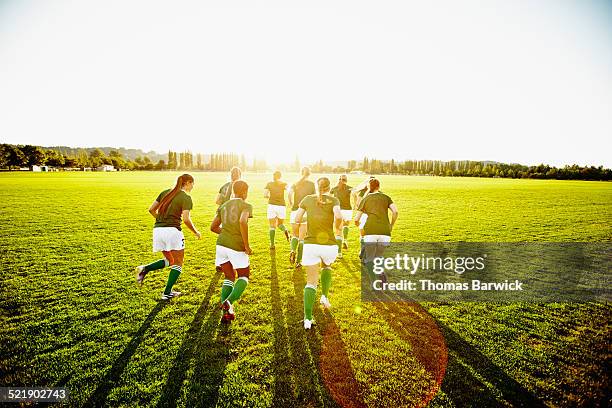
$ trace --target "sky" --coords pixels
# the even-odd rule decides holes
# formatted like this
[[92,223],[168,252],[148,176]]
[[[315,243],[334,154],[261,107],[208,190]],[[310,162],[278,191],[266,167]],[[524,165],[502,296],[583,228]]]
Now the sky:
[[270,163],[300,161],[360,159],[365,156],[383,159],[492,160],[511,163],[564,165],[571,164],[612,166],[612,6],[609,1],[581,0],[318,1],[298,2],[276,1],[64,1],[0,1],[0,142],[37,145],[100,146],[203,152],[237,152],[265,159]]

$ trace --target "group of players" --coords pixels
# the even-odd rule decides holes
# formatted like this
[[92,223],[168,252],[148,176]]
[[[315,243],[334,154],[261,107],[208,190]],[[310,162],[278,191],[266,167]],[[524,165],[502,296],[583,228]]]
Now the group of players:
[[[389,196],[381,192],[379,179],[371,177],[353,188],[347,185],[347,175],[341,175],[336,186],[332,187],[328,177],[320,177],[315,184],[309,179],[311,172],[307,166],[301,169],[301,178],[290,186],[283,182],[281,171],[274,172],[272,181],[267,184],[264,190],[264,197],[268,199],[267,217],[269,224],[270,251],[276,250],[275,235],[278,228],[290,244],[290,262],[297,268],[304,267],[307,276],[304,292],[304,328],[309,330],[314,322],[313,313],[319,279],[321,284],[320,304],[325,308],[330,308],[329,294],[332,278],[331,264],[337,259],[342,257],[342,250],[348,248],[349,225],[352,220],[359,227],[361,248],[360,258],[368,264],[376,257],[381,255],[391,238],[391,232],[398,216],[398,209]],[[249,186],[241,177],[241,170],[235,166],[230,172],[230,180],[221,187],[216,199],[218,207],[210,228],[217,235],[215,267],[224,274],[220,297],[220,305],[223,310],[222,322],[229,322],[235,318],[234,305],[240,298],[248,284],[250,271],[249,256],[252,252],[249,242],[248,221],[252,216],[252,205],[246,201]],[[182,271],[184,254],[184,236],[181,229],[182,223],[200,239],[201,235],[190,218],[190,214],[193,204],[189,193],[194,187],[194,178],[188,174],[179,175],[175,187],[162,191],[150,207],[149,212],[155,219],[153,231],[153,252],[162,252],[165,257],[149,264],[136,267],[136,281],[142,284],[148,272],[170,267],[166,286],[161,296],[162,300],[169,300],[182,294],[172,290]],[[291,235],[284,224],[286,217],[286,195],[291,209],[290,217]],[[354,219],[351,199],[355,203],[356,213]]]

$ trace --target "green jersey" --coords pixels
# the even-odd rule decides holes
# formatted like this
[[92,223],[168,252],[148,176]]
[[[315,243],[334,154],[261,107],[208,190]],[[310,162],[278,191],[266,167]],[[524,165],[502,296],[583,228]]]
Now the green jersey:
[[[184,191],[180,190],[175,196],[163,214],[158,213],[154,227],[174,227],[181,231],[182,211],[187,210],[191,210],[193,206],[191,197]],[[169,193],[173,189],[167,189],[160,193],[156,200],[160,204],[165,195]]]
[[333,229],[334,223],[334,214],[333,207],[340,205],[338,199],[328,194],[323,194],[323,204],[318,203],[318,195],[313,194],[305,197],[300,203],[299,208],[306,210],[308,219],[307,228],[307,234],[304,241],[304,244],[337,245]]
[[301,201],[307,196],[316,193],[315,185],[312,181],[306,180],[301,180],[292,185],[291,189],[294,196],[292,210],[293,211],[297,210]]
[[340,208],[343,210],[352,210],[351,203],[351,189],[353,188],[347,185],[343,188],[340,188],[337,186],[331,189],[331,194],[335,196],[339,200],[340,204]]
[[222,246],[241,252],[245,251],[245,247],[240,230],[240,216],[245,209],[249,214],[249,218],[252,217],[252,205],[246,202],[241,198],[234,198],[227,201],[217,209],[217,213],[221,220],[222,226],[222,231],[218,236],[216,244]]
[[390,236],[391,232],[390,223],[388,215],[388,211],[389,207],[393,202],[391,198],[382,192],[378,191],[378,192],[367,194],[362,200],[357,210],[367,214],[367,219],[364,228],[365,235],[385,235]]
[[270,192],[268,203],[273,205],[286,206],[285,199],[285,194],[284,194],[287,184],[281,181],[274,181],[268,183],[265,188]]
[[222,201],[220,205],[221,205],[229,200],[230,200],[232,192],[232,187],[233,183],[231,181],[226,183],[220,188],[219,193],[221,195],[221,199]]

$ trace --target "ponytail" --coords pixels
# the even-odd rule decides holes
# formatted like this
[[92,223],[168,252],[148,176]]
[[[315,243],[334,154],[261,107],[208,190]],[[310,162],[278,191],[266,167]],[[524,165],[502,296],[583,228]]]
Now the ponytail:
[[176,184],[172,190],[163,197],[159,205],[157,210],[158,214],[163,215],[167,210],[175,196],[176,196],[184,185],[190,182],[193,182],[194,180],[192,176],[188,174],[183,174],[177,178]]
[[325,204],[325,201],[323,195],[327,192],[329,192],[330,186],[330,180],[326,177],[322,177],[317,180],[318,188],[318,198],[317,203],[320,207],[321,206]]

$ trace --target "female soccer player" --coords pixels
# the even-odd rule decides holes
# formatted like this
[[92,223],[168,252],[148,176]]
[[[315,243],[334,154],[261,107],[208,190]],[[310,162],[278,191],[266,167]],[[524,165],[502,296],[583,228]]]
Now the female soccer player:
[[237,167],[232,167],[230,171],[230,181],[222,185],[220,189],[216,198],[216,205],[220,206],[231,198],[232,190],[232,184],[241,178],[241,169]]
[[338,185],[331,189],[331,194],[335,196],[339,200],[343,223],[342,232],[342,236],[336,237],[339,250],[338,257],[342,259],[342,248],[348,249],[348,241],[347,241],[349,230],[349,224],[352,219],[351,194],[352,187],[348,186],[347,181],[347,176],[344,174],[339,177]]
[[336,259],[338,252],[338,247],[335,240],[334,229],[339,233],[342,222],[342,216],[338,199],[330,195],[330,182],[327,177],[318,178],[318,194],[309,195],[302,200],[296,215],[296,222],[300,223],[306,212],[308,219],[307,230],[302,261],[306,269],[307,277],[307,283],[304,289],[304,329],[310,329],[314,321],[313,316],[313,308],[315,301],[320,270],[322,291],[320,302],[326,309],[331,307],[328,297],[332,278],[332,272],[330,266]]
[[[248,285],[248,280],[250,272],[249,263],[249,255],[253,253],[249,245],[248,219],[252,217],[252,206],[245,201],[248,193],[248,184],[240,179],[233,183],[234,197],[223,204],[219,207],[210,227],[211,231],[219,234],[217,240],[215,266],[221,268],[225,276],[221,289],[220,299],[224,313],[222,320],[226,322],[234,319],[235,315],[233,305],[240,297]],[[236,273],[239,278],[236,280]]]
[[[355,208],[358,208],[361,202],[366,195],[369,191],[369,181],[375,177],[371,175],[369,178],[359,184],[359,185],[352,189],[352,194],[355,204]],[[360,221],[358,224],[357,223],[359,231],[360,235],[360,252],[359,256],[363,261],[365,254],[365,248],[363,238],[365,234],[364,230],[364,226],[367,219],[367,214],[362,214]]]
[[149,212],[156,220],[153,230],[153,252],[163,252],[164,258],[147,265],[136,266],[136,279],[138,283],[142,284],[148,272],[170,266],[170,271],[165,289],[161,296],[162,300],[168,300],[182,294],[171,290],[181,274],[184,256],[184,237],[181,227],[181,221],[200,239],[201,235],[196,228],[190,218],[190,211],[193,206],[191,197],[187,194],[192,190],[194,183],[193,177],[187,173],[179,176],[173,189],[169,189],[162,191],[150,207]]
[[269,228],[270,247],[271,251],[275,249],[275,231],[277,227],[285,234],[285,238],[289,241],[289,234],[286,228],[283,224],[286,216],[285,192],[287,184],[280,180],[282,175],[280,171],[275,171],[273,174],[273,181],[267,184],[264,190],[264,198],[268,198],[267,218],[268,218],[270,229]]
[[[302,178],[292,185],[289,192],[289,203],[292,207],[290,218],[290,222],[292,226],[292,231],[290,259],[291,264],[296,264],[296,268],[301,267],[304,242],[304,238],[307,230],[307,221],[305,216],[297,223],[296,216],[301,200],[308,195],[315,194],[316,192],[314,183],[308,179],[311,173],[309,167],[303,167],[301,171]],[[297,260],[296,257],[296,248],[297,250]]]
[[[367,215],[367,219],[364,226],[364,235],[363,239],[365,248],[365,256],[364,258],[366,265],[370,266],[374,259],[383,255],[385,249],[389,244],[391,240],[391,233],[394,225],[398,217],[398,209],[390,197],[379,191],[380,187],[379,179],[373,178],[369,180],[369,193],[363,198],[358,207],[354,223],[359,224],[360,220],[363,215]],[[389,222],[388,211],[390,210],[392,214],[392,218]]]

